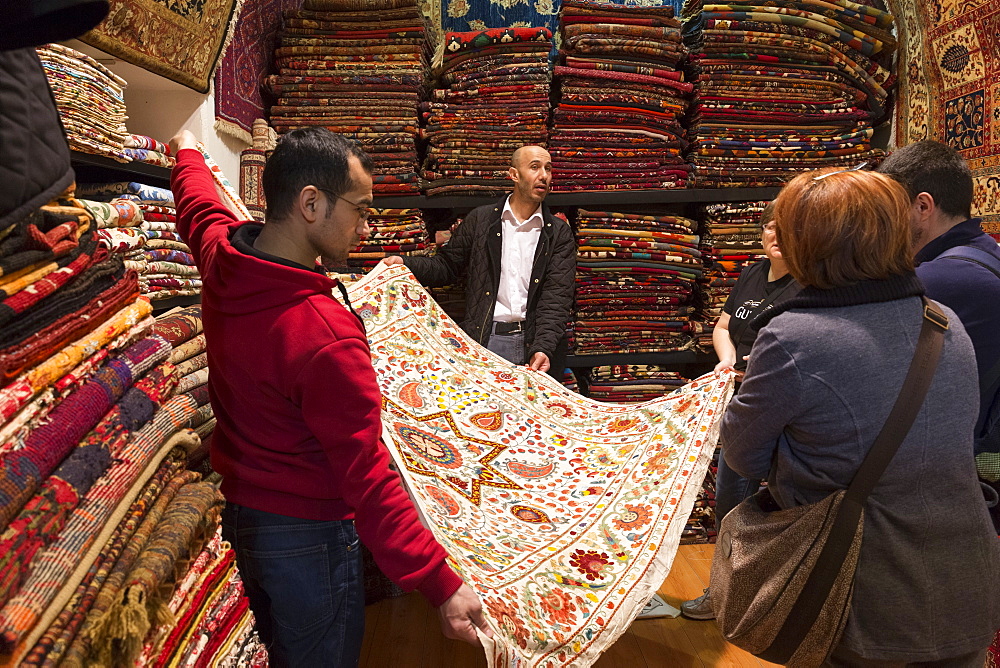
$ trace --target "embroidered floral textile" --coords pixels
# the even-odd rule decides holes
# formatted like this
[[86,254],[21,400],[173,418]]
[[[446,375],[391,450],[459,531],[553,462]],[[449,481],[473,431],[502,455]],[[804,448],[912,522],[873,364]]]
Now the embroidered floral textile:
[[730,378],[708,375],[659,400],[635,406],[601,404],[572,393],[546,375],[510,364],[472,342],[426,293],[404,267],[381,267],[351,287],[351,301],[365,323],[383,396],[384,438],[402,475],[435,536],[448,551],[454,566],[479,594],[496,635],[493,641],[484,640],[489,666],[588,666],[625,630],[667,574],[688,515],[698,493],[715,444],[715,422],[731,391]]

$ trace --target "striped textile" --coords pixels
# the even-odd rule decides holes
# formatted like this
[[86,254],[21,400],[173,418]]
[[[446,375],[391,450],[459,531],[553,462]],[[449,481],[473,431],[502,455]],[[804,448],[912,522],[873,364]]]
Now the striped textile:
[[131,439],[106,475],[93,486],[81,505],[74,511],[65,529],[54,543],[36,557],[37,566],[24,584],[20,593],[0,610],[0,660],[11,656],[13,665],[37,641],[62,609],[62,605],[53,606],[54,600],[63,588],[68,590],[67,597],[79,583],[116,527],[107,525],[107,520],[119,505],[132,502],[146,480],[155,470],[152,466],[168,454],[164,445],[198,409],[195,401],[187,395],[178,395],[162,406],[151,421]]

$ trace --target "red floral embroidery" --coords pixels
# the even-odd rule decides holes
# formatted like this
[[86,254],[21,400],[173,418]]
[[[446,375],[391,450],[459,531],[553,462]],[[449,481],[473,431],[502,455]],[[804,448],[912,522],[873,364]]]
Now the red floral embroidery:
[[491,371],[497,381],[507,383],[515,383],[515,377],[510,373],[506,371]]
[[570,565],[575,567],[583,573],[588,580],[595,580],[601,577],[603,569],[612,562],[606,555],[597,552],[591,551],[576,550],[570,558]]

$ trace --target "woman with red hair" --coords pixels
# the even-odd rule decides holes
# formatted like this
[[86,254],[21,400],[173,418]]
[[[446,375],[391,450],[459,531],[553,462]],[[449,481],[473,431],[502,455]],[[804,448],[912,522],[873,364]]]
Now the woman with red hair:
[[[767,479],[769,492],[782,509],[812,503],[848,486],[892,408],[913,356],[924,315],[923,286],[914,273],[908,219],[909,197],[899,184],[882,174],[853,170],[829,170],[796,176],[782,191],[775,202],[776,235],[791,275],[804,287],[799,294],[762,315],[743,384],[722,421],[721,438],[727,463],[744,477]],[[932,384],[906,437],[864,505],[864,533],[846,628],[825,665],[859,667],[936,666],[980,668],[1000,618],[1000,549],[978,485],[972,454],[972,435],[978,409],[977,372],[973,348],[957,316],[942,305],[950,323]]]

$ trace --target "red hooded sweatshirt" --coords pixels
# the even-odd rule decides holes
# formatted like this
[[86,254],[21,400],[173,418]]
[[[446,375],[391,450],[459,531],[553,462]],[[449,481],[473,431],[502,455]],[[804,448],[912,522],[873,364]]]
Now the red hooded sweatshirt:
[[190,247],[202,275],[202,316],[210,362],[209,391],[217,423],[211,445],[211,466],[223,476],[222,491],[229,502],[272,513],[311,520],[355,520],[357,532],[387,576],[407,590],[419,589],[436,607],[449,598],[462,583],[445,561],[447,554],[421,522],[396,473],[389,469],[390,456],[381,442],[380,395],[366,337],[358,318],[332,296],[338,284],[321,272],[252,248],[262,224],[237,220],[219,199],[211,173],[197,149],[180,150],[170,183],[176,199],[178,231]]

